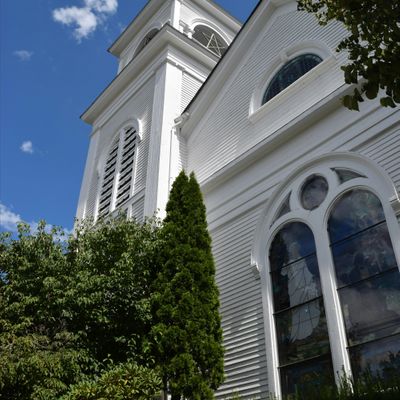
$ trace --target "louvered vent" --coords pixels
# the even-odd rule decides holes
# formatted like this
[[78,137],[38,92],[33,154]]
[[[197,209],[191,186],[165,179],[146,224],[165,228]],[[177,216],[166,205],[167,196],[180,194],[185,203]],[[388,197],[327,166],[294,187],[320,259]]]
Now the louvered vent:
[[116,173],[118,156],[119,138],[117,138],[113,144],[106,162],[101,190],[100,194],[99,209],[98,215],[101,216],[107,215],[110,211],[112,200],[113,190]]
[[116,207],[118,207],[124,203],[125,201],[129,199],[131,192],[133,174],[135,153],[136,151],[136,130],[133,128],[126,129],[123,146],[121,153],[121,161],[119,175],[118,185],[117,190]]

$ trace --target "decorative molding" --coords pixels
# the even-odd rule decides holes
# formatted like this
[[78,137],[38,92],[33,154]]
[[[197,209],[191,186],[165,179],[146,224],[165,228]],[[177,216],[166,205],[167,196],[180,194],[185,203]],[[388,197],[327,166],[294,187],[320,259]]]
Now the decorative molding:
[[389,200],[390,204],[394,211],[397,216],[399,216],[400,214],[400,197],[399,199],[398,195],[394,195],[396,196],[392,196]]
[[251,270],[255,278],[255,279],[259,280],[260,278],[260,269],[257,263],[253,261],[252,260],[251,269]]

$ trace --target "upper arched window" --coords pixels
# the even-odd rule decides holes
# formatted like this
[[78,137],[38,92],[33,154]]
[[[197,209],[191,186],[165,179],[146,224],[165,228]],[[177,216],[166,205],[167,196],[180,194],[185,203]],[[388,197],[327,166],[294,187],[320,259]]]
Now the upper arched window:
[[264,104],[274,97],[317,65],[323,60],[318,55],[312,54],[303,54],[291,60],[284,65],[276,74],[272,79],[267,88],[265,92],[262,100],[262,104]]
[[142,40],[138,46],[135,52],[134,56],[135,56],[140,53],[149,42],[155,37],[159,30],[155,28],[156,29],[152,29]]
[[118,134],[117,137],[112,144],[104,166],[102,181],[100,189],[98,212],[98,216],[104,216],[123,205],[131,196],[133,183],[135,156],[137,152],[137,140],[138,142],[137,130],[133,127],[128,127]]
[[207,26],[203,25],[198,25],[194,28],[194,32],[192,38],[194,39],[204,46],[209,50],[219,57],[220,57],[224,54],[228,47],[228,45],[222,37],[216,32],[212,29]]

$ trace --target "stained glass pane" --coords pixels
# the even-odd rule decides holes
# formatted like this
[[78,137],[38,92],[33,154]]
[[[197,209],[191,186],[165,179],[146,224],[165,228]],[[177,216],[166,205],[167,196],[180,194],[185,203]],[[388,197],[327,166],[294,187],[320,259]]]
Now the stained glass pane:
[[343,183],[348,181],[354,179],[361,177],[366,177],[356,172],[346,169],[334,168],[333,170],[337,175],[340,183]]
[[275,311],[282,310],[286,308],[293,307],[321,296],[321,291],[318,266],[317,260],[315,255],[311,255],[311,256],[301,259],[281,269],[271,273],[274,298]]
[[359,233],[345,240],[332,245],[332,252],[335,266],[337,282],[339,287],[354,283],[390,269],[397,265],[386,223],[382,223]]
[[274,222],[282,216],[290,212],[291,211],[290,206],[290,197],[291,193],[289,193],[282,204],[281,205],[276,216],[274,220]]
[[275,316],[276,320],[277,335],[280,363],[281,365],[303,360],[320,355],[329,353],[330,349],[325,313],[322,298],[314,301],[301,305],[280,313]]
[[271,270],[279,269],[286,265],[309,255],[315,253],[315,246],[313,234],[306,224],[298,222],[288,224],[278,232],[273,241],[270,248],[270,258]]
[[364,373],[368,373],[374,376],[379,375],[385,379],[389,379],[398,378],[400,375],[400,335],[396,335],[390,337],[369,343],[361,346],[357,346],[350,350],[350,357],[354,375],[358,377]]
[[286,88],[321,62],[322,60],[320,57],[314,54],[304,54],[293,59],[283,66],[274,77],[270,83],[263,97],[262,104],[264,104]]
[[333,243],[348,237],[365,229],[385,220],[384,213],[379,199],[373,193],[360,189],[356,189],[345,193],[336,204],[332,212],[329,220],[328,229],[331,241]]
[[305,362],[281,368],[280,374],[281,372],[282,391],[284,396],[299,393],[303,399],[307,399],[307,393],[311,392],[314,396],[319,387],[324,386],[330,386],[334,384],[332,363],[330,356],[325,356]]
[[328,184],[325,178],[321,176],[313,176],[306,181],[302,188],[301,195],[301,202],[303,207],[307,210],[312,210],[318,207],[325,199],[327,195],[328,191]]
[[339,290],[339,294],[340,298],[348,337],[349,345],[353,345],[367,341],[373,340],[396,333],[400,333],[400,274],[397,268],[395,270],[364,281],[358,284]]

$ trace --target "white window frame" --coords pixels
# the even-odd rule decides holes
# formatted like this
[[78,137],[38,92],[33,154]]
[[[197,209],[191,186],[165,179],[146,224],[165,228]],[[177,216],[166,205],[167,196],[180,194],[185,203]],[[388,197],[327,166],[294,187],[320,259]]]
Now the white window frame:
[[[293,222],[301,222],[307,225],[312,231],[314,236],[329,335],[335,379],[338,384],[343,371],[348,377],[352,376],[347,347],[346,333],[336,285],[335,269],[330,248],[330,243],[327,226],[329,217],[336,200],[349,190],[360,188],[370,191],[378,197],[382,205],[398,266],[400,266],[400,228],[396,215],[399,210],[400,199],[394,185],[385,171],[365,157],[359,155],[347,153],[334,153],[313,160],[302,166],[289,176],[270,199],[258,224],[252,251],[252,265],[256,266],[260,273],[268,370],[268,379],[270,391],[280,397],[282,396],[278,365],[278,348],[274,318],[272,286],[270,275],[269,254],[270,245],[276,234],[284,225]],[[311,175],[322,175],[328,180],[329,188],[327,196],[319,207],[311,211],[304,210],[301,206],[299,196],[302,185]],[[332,168],[349,169],[366,177],[355,178],[340,184],[335,173]],[[274,221],[282,203],[291,191],[290,201],[291,211]]]

